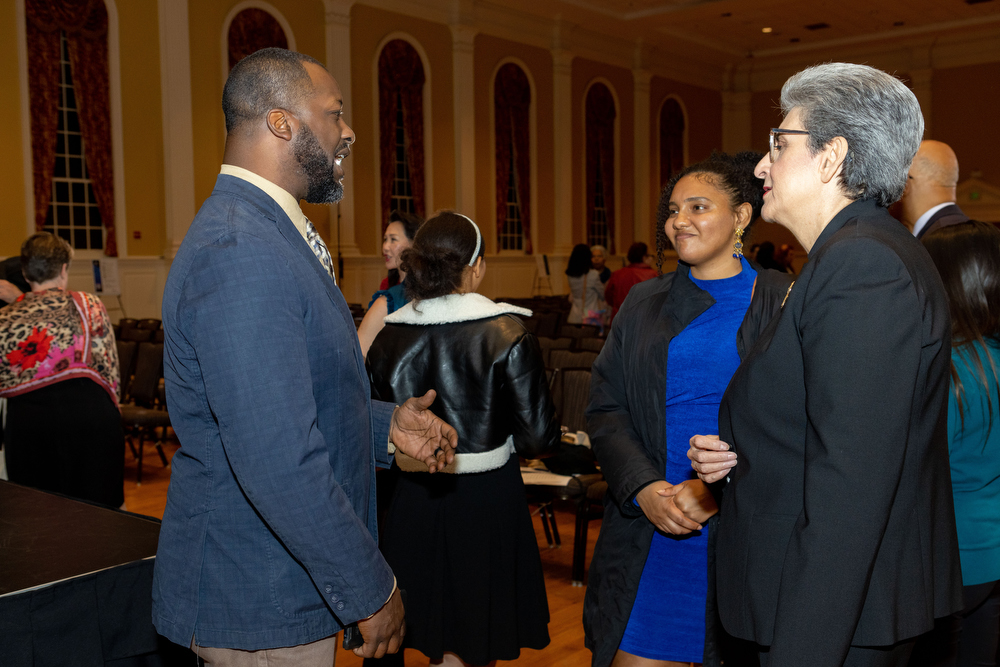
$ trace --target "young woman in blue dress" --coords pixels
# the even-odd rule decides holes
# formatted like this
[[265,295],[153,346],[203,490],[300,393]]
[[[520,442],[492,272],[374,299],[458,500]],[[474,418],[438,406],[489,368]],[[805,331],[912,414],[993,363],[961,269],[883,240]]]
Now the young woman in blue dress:
[[591,441],[609,485],[602,528],[591,567],[584,614],[587,645],[593,650],[593,667],[671,666],[710,662],[705,652],[709,519],[718,509],[706,486],[693,475],[687,455],[689,437],[697,433],[716,433],[719,403],[732,374],[761,329],[779,309],[792,279],[786,275],[753,267],[742,255],[742,239],[760,213],[763,183],[752,174],[759,154],[743,153],[733,156],[721,154],[682,170],[663,191],[658,211],[658,266],[662,267],[662,251],[668,238],[680,258],[677,270],[634,286],[619,312],[602,354],[595,363],[588,417]]

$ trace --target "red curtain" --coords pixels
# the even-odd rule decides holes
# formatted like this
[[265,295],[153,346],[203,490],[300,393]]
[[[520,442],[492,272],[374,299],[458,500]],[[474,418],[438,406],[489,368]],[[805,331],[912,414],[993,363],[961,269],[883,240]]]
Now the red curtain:
[[[509,63],[502,66],[496,75],[494,87],[496,152],[496,213],[498,242],[507,217],[507,194],[511,168],[516,164],[518,189],[525,254],[532,254],[530,231],[530,184],[529,111],[531,99],[530,86],[526,75],[516,64]],[[513,156],[510,150],[513,143]]]
[[227,39],[228,45],[229,67],[233,68],[237,62],[260,49],[272,47],[288,48],[287,38],[281,26],[275,18],[266,11],[258,8],[249,8],[238,13],[233,19],[230,25]]
[[685,127],[683,112],[677,101],[671,98],[666,100],[661,109],[660,116],[660,184],[661,188],[665,186],[673,174],[678,172],[684,167],[683,144],[683,139]]
[[110,106],[107,44],[108,18],[103,0],[25,0],[29,65],[29,98],[32,111],[31,124],[36,229],[43,229],[50,202],[58,120],[60,41],[60,32],[66,32],[88,172],[106,231],[105,256],[117,256],[114,213],[113,173],[110,133]]
[[615,207],[614,187],[615,183],[614,158],[615,153],[614,140],[614,123],[616,112],[614,100],[608,88],[600,82],[590,87],[586,100],[586,199],[588,223],[593,220],[597,166],[599,161],[602,175],[604,203],[606,211],[608,234],[608,251],[614,255],[615,223],[614,215]]
[[415,212],[420,217],[425,217],[423,115],[423,102],[422,95],[425,76],[420,56],[406,40],[392,40],[386,44],[380,55],[378,65],[379,105],[379,123],[382,230],[387,226],[395,171],[396,131],[398,104],[402,104],[406,153]]

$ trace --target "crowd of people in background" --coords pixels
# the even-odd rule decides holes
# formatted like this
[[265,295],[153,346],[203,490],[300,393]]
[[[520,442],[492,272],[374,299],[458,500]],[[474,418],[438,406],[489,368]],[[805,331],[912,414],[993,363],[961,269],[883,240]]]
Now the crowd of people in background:
[[[593,367],[587,418],[589,438],[609,490],[586,593],[583,624],[594,667],[757,666],[969,667],[995,664],[1000,634],[1000,229],[967,217],[954,202],[959,163],[947,144],[921,140],[924,123],[915,95],[899,80],[870,66],[830,63],[806,69],[787,80],[781,92],[782,123],[770,131],[768,153],[713,154],[671,176],[658,201],[656,269],[644,242],[629,246],[624,267],[611,271],[607,247],[576,244],[567,260],[568,324],[596,327],[607,340]],[[518,461],[554,455],[562,436],[539,343],[523,322],[532,311],[478,295],[486,270],[484,234],[475,220],[448,210],[423,218],[395,211],[385,227],[382,252],[388,274],[356,330],[326,247],[298,202],[336,203],[343,195],[341,164],[354,140],[337,83],[317,60],[282,49],[264,49],[238,62],[222,95],[228,135],[221,175],[174,259],[163,300],[166,397],[178,439],[153,580],[153,621],[160,635],[196,651],[206,665],[237,665],[249,655],[307,665],[333,665],[336,637],[367,660],[402,665],[402,648],[417,649],[437,665],[488,665],[549,644],[549,606]],[[3,445],[10,480],[115,507],[122,506],[124,443],[118,406],[120,374],[112,326],[100,298],[68,289],[70,244],[50,233],[31,235],[0,279],[0,397],[7,403]],[[788,244],[750,243],[758,218],[787,228],[807,255],[802,266]],[[392,469],[393,485],[377,507],[375,467]],[[677,270],[662,272],[667,249],[677,251]]]

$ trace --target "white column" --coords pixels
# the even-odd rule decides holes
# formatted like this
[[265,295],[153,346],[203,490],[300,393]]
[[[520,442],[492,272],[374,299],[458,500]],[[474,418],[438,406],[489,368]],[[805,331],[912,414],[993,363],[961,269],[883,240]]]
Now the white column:
[[652,139],[650,135],[650,91],[651,73],[643,69],[634,69],[633,73],[634,85],[634,176],[633,180],[634,196],[634,238],[636,242],[651,243],[650,234],[651,225],[650,162],[650,147]]
[[723,106],[722,129],[722,148],[724,152],[731,153],[750,149],[752,145],[751,116],[751,101],[752,93],[748,91],[737,92],[731,91],[722,91]]
[[[344,117],[349,125],[353,125],[351,75],[350,12],[355,0],[325,0],[325,14],[326,60],[327,68],[338,83],[344,102]],[[359,256],[360,252],[356,240],[353,177],[353,160],[349,157],[343,164],[345,175],[343,183],[344,189],[344,196],[341,202],[330,206],[330,242],[336,245],[337,239],[338,212],[340,217],[339,224],[340,253],[344,256]]]
[[474,66],[474,40],[477,30],[469,25],[461,24],[451,24],[453,44],[453,103],[455,150],[456,190],[456,211],[474,217],[476,213],[475,152],[475,127],[474,104],[475,77]]
[[553,128],[554,158],[554,180],[555,242],[554,255],[569,255],[572,249],[572,195],[573,191],[572,172],[572,67],[573,53],[564,49],[554,49],[552,53],[554,70],[553,75],[553,96],[554,124]]
[[164,253],[168,260],[174,257],[195,215],[192,101],[189,38],[188,3],[171,0],[158,0],[162,125],[163,138],[166,233]]

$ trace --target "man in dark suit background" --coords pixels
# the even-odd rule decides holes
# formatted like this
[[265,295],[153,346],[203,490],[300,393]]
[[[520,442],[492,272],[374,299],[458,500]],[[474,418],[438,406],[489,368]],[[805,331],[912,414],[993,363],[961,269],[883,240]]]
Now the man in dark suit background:
[[957,158],[953,150],[945,143],[933,140],[923,140],[909,170],[906,189],[900,201],[901,220],[918,239],[927,233],[943,226],[970,220],[955,203],[959,168]]
[[428,464],[432,472],[454,458],[455,431],[427,410],[434,392],[397,406],[373,400],[352,316],[335,281],[330,253],[297,202],[332,203],[343,197],[341,161],[348,156],[355,137],[342,116],[344,103],[337,83],[316,59],[281,49],[264,49],[240,61],[231,72],[222,97],[227,129],[224,163],[213,192],[197,214],[172,265],[163,300],[167,403],[181,447],[175,456],[157,554],[153,585],[153,621],[160,635],[196,651],[207,665],[284,664],[332,666],[337,631],[357,621],[365,644],[355,652],[369,657],[399,650],[405,630],[403,607],[393,574],[376,547],[375,463],[387,466],[394,446]]

